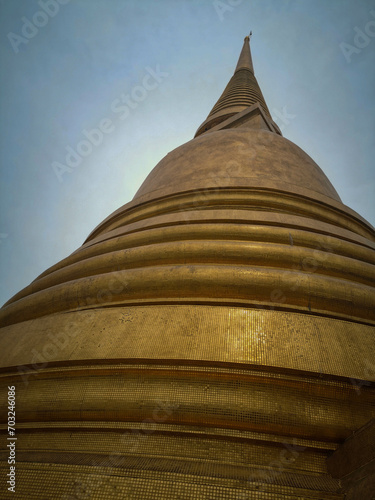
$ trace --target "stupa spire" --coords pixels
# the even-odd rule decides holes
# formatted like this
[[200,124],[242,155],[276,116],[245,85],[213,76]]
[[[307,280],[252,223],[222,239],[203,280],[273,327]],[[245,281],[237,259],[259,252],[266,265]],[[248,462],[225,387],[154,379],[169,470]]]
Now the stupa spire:
[[250,39],[252,32],[245,37],[242,49],[233,75],[221,96],[210,112],[207,118],[198,129],[195,136],[200,135],[208,131],[237,114],[257,108],[262,116],[262,122],[260,126],[268,129],[281,135],[281,133],[277,126],[273,121],[266,103],[258,83],[254,75],[254,71],[250,47]]
[[252,60],[250,45],[250,38],[252,35],[252,30],[249,35],[244,38],[244,42],[242,50],[235,70],[235,73],[241,69],[247,69],[251,71],[254,75],[254,70]]

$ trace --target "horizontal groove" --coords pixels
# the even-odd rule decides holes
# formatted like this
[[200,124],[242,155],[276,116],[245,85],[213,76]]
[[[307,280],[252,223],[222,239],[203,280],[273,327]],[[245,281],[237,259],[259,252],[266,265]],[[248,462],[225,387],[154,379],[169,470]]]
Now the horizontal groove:
[[86,277],[115,272],[121,270],[159,265],[218,264],[216,265],[229,264],[243,266],[254,265],[258,266],[273,267],[287,271],[314,272],[318,274],[327,275],[354,282],[362,283],[371,286],[375,281],[375,266],[347,257],[337,256],[331,253],[296,246],[290,247],[286,253],[285,245],[265,243],[231,241],[186,240],[177,242],[150,243],[142,246],[119,250],[86,259],[77,263],[65,267],[37,280],[17,294],[17,300],[50,287]]
[[[151,422],[156,408],[162,409],[162,402],[166,402],[166,414],[161,423],[177,426],[185,426],[195,431],[221,428],[223,432],[241,431],[302,439],[311,441],[336,442],[346,439],[352,431],[366,422],[371,414],[374,392],[367,388],[359,399],[347,382],[343,388],[318,384],[259,376],[225,377],[221,374],[210,373],[182,372],[173,375],[175,371],[129,370],[106,371],[66,377],[63,371],[49,378],[41,376],[30,379],[27,388],[22,388],[22,383],[15,380],[17,387],[17,423],[24,424],[42,422],[59,425],[63,422],[116,422],[127,423]],[[298,401],[303,411],[290,413],[290,405]],[[169,386],[173,379],[173,388]],[[324,397],[322,391],[324,385]]]
[[205,210],[224,206],[228,209],[235,209],[240,207],[244,210],[251,210],[268,209],[276,211],[281,209],[284,213],[306,216],[316,220],[332,224],[342,228],[351,230],[365,237],[374,239],[373,231],[361,221],[346,213],[327,204],[305,197],[279,191],[269,190],[240,189],[220,188],[207,188],[207,189],[152,200],[117,214],[98,227],[89,237],[86,242],[105,232],[127,224],[141,220],[152,216],[199,209]]
[[[353,379],[343,375],[336,375],[329,373],[309,371],[295,368],[237,361],[225,361],[187,358],[122,358],[76,359],[67,359],[60,361],[51,361],[44,367],[37,370],[37,379],[69,379],[79,376],[93,376],[105,374],[124,374],[129,373],[140,374],[150,372],[154,378],[158,374],[166,375],[187,376],[221,380],[252,381],[260,380],[271,386],[275,383],[298,388],[302,384],[305,388],[309,386],[312,392],[320,391],[323,386],[326,396],[347,400],[358,399],[357,387],[353,383]],[[22,366],[22,371],[19,370],[19,366],[7,366],[0,369],[0,385],[5,386],[11,385],[13,379],[16,385],[23,383],[23,376],[35,375],[35,365],[27,364]],[[374,399],[375,380],[363,384],[361,397],[363,401],[369,401]],[[0,424],[0,428],[6,429],[6,424]]]
[[[296,309],[317,314],[326,313],[349,319],[362,319],[370,322],[375,321],[375,299],[373,288],[360,284],[353,283],[348,287],[348,281],[326,276],[289,271],[253,266],[244,267],[231,265],[177,265],[153,266],[116,272],[116,282],[121,283],[121,290],[113,296],[107,305],[153,302],[158,303],[165,301],[181,303],[187,300],[215,303],[231,300],[248,306],[255,303],[276,306],[271,297],[275,289],[280,290],[286,297],[282,307],[287,305]],[[108,289],[108,275],[102,274],[58,285],[35,293],[0,309],[0,317],[4,326],[62,311],[72,311],[90,307],[89,299]]]
[[267,111],[267,108],[264,102],[259,98],[251,98],[246,97],[241,99],[239,98],[234,99],[234,98],[230,99],[226,102],[227,101],[223,101],[220,105],[220,106],[215,107],[212,111],[213,112],[208,115],[208,118],[221,111],[227,108],[229,108],[237,106],[241,106],[245,108],[250,106],[258,102],[260,104],[264,111]]
[[241,93],[236,92],[236,93],[226,95],[221,102],[220,105],[216,106],[216,111],[228,104],[239,102],[239,105],[241,105],[245,102],[263,101],[263,100],[260,95],[254,92],[248,92],[240,94]]
[[68,266],[80,263],[81,261],[114,252],[152,244],[172,242],[202,240],[221,240],[225,237],[227,241],[260,242],[288,245],[292,248],[301,246],[359,260],[371,264],[375,264],[375,252],[359,243],[347,240],[342,237],[333,236],[329,233],[314,232],[311,228],[302,229],[294,227],[280,227],[272,225],[250,225],[237,220],[235,224],[218,221],[202,223],[198,221],[192,221],[185,225],[177,221],[168,225],[152,225],[150,220],[150,227],[143,227],[137,231],[126,232],[126,227],[123,233],[113,235],[109,234],[106,238],[83,247],[47,270],[36,279],[33,283],[10,299],[6,305],[14,302],[25,295],[26,290],[33,292],[39,280],[46,278],[47,276]]
[[222,110],[235,105],[247,107],[257,102],[259,102],[267,115],[271,118],[271,116],[260,88],[254,75],[249,70],[243,69],[236,72],[231,79],[218,100],[207,117],[209,117]]
[[[186,482],[186,476],[201,476],[206,478],[218,478],[248,481],[250,472],[264,470],[267,478],[270,469],[255,468],[251,466],[224,464],[180,458],[167,458],[158,456],[122,454],[114,455],[112,461],[103,459],[103,454],[97,454],[81,452],[34,452],[18,452],[17,457],[22,464],[29,462],[61,464],[70,465],[84,465],[89,466],[94,463],[112,469],[112,475],[118,466],[120,471],[132,469],[144,471],[151,471],[165,473],[183,474]],[[339,488],[339,482],[327,475],[300,473],[286,469],[275,476],[273,484],[301,488],[308,488],[314,490],[321,490],[328,492],[336,492]],[[6,453],[2,452],[0,459],[6,461]],[[117,467],[112,465],[117,457]]]
[[241,94],[237,92],[236,93],[232,93],[225,96],[219,105],[218,105],[213,109],[213,113],[228,105],[232,103],[240,103],[237,105],[242,105],[247,102],[253,103],[255,101],[259,101],[265,104],[263,100],[260,95],[255,92],[247,92]]
[[[242,443],[247,442],[275,446],[288,444],[302,446],[312,451],[316,451],[325,453],[329,453],[337,449],[337,443],[325,441],[310,440],[301,438],[282,436],[265,433],[258,433],[249,431],[216,427],[195,427],[159,422],[156,431],[153,422],[119,422],[74,420],[76,421],[48,422],[24,422],[17,425],[18,433],[25,434],[74,431],[81,432],[119,433],[120,434],[128,431],[144,429],[146,430],[150,429],[161,435],[169,435],[185,437],[204,437],[204,439],[208,439]],[[0,430],[6,430],[7,426],[4,424],[0,424]]]

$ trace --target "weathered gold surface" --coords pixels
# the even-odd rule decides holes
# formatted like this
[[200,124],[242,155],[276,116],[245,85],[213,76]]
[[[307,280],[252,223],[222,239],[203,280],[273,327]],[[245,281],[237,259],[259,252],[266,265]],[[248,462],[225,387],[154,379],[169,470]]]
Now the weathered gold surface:
[[360,500],[373,497],[375,490],[375,419],[372,419],[364,426],[348,437],[346,441],[328,458],[327,463],[328,469],[331,475],[336,478],[340,478],[340,482],[344,487],[347,492],[346,500]]
[[[116,457],[112,457],[112,463],[95,456],[98,466],[47,464],[28,464],[19,466],[20,500],[40,500],[41,484],[46,498],[86,498],[102,500],[111,499],[152,500],[156,498],[169,499],[252,500],[311,500],[342,500],[343,496],[334,492],[337,485],[327,476],[320,480],[310,476],[304,476],[294,480],[282,473],[272,483],[261,485],[255,481],[249,484],[248,477],[267,477],[255,469],[250,469],[250,474],[236,466],[237,478],[228,477],[228,466],[218,470],[207,463],[201,465],[196,462],[194,469],[184,470],[183,464],[176,462],[170,463],[167,470],[161,470],[150,459],[142,457],[138,462],[138,467],[135,471],[134,464],[113,466]],[[102,461],[105,465],[101,466]]]
[[237,307],[182,305],[115,307],[106,307],[105,296],[92,300],[90,310],[44,316],[36,320],[16,324],[2,329],[3,338],[12,338],[14,343],[5,343],[0,355],[0,367],[27,365],[69,361],[69,365],[82,360],[97,362],[103,359],[138,359],[191,361],[242,363],[260,366],[271,367],[342,376],[353,379],[369,379],[375,381],[375,371],[371,370],[374,327],[352,322],[310,315],[272,310],[245,309]]
[[[246,44],[237,73],[208,119],[210,130],[170,153],[151,172],[132,201],[115,211],[93,231],[81,248],[46,271],[0,309],[0,373],[2,422],[7,420],[6,388],[15,384],[17,399],[17,498],[126,499],[344,499],[338,480],[327,474],[326,458],[346,439],[375,416],[375,346],[375,232],[370,224],[344,204],[318,165],[297,146],[280,136],[256,87]],[[7,470],[7,454],[1,453],[0,467]],[[231,93],[238,79],[241,84]]]
[[270,189],[273,183],[284,187],[288,193],[292,193],[299,187],[309,190],[310,198],[315,198],[318,193],[339,201],[339,197],[325,175],[315,162],[302,150],[290,141],[269,131],[261,130],[250,130],[241,128],[220,130],[205,134],[173,150],[152,170],[136,194],[135,201],[150,192],[154,198],[171,193],[175,194],[191,189],[198,190],[212,187],[217,188],[232,186],[237,188],[262,187]]

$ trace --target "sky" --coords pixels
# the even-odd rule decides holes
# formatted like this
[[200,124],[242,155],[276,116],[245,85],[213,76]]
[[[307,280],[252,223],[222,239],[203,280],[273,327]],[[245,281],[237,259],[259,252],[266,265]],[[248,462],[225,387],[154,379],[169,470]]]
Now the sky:
[[[375,226],[375,140],[375,0],[143,0],[0,0],[0,169],[0,305],[5,302],[45,270],[77,249],[96,226],[113,211],[130,201],[150,171],[168,152],[191,139],[221,94],[233,73],[245,37],[252,29],[251,47],[256,76],[271,113],[287,138],[302,148],[319,164],[345,203]],[[87,147],[88,135],[93,143]]]

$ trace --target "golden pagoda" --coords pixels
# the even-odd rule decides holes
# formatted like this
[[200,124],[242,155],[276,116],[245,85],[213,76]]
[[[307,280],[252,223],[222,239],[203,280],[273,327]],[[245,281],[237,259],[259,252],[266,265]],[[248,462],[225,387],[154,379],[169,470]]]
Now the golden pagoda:
[[[375,435],[374,431],[375,319],[375,230],[368,222],[344,204],[319,166],[300,148],[285,138],[272,118],[254,74],[249,41],[246,37],[233,77],[193,139],[172,151],[154,167],[132,200],[101,222],[79,249],[41,275],[0,309],[1,331],[2,423],[15,455],[15,476],[9,481],[9,447],[3,447],[1,462],[3,482],[0,498],[35,499],[123,499],[282,500],[311,499],[369,500],[374,489]],[[15,401],[15,436],[7,425],[8,388]]]

